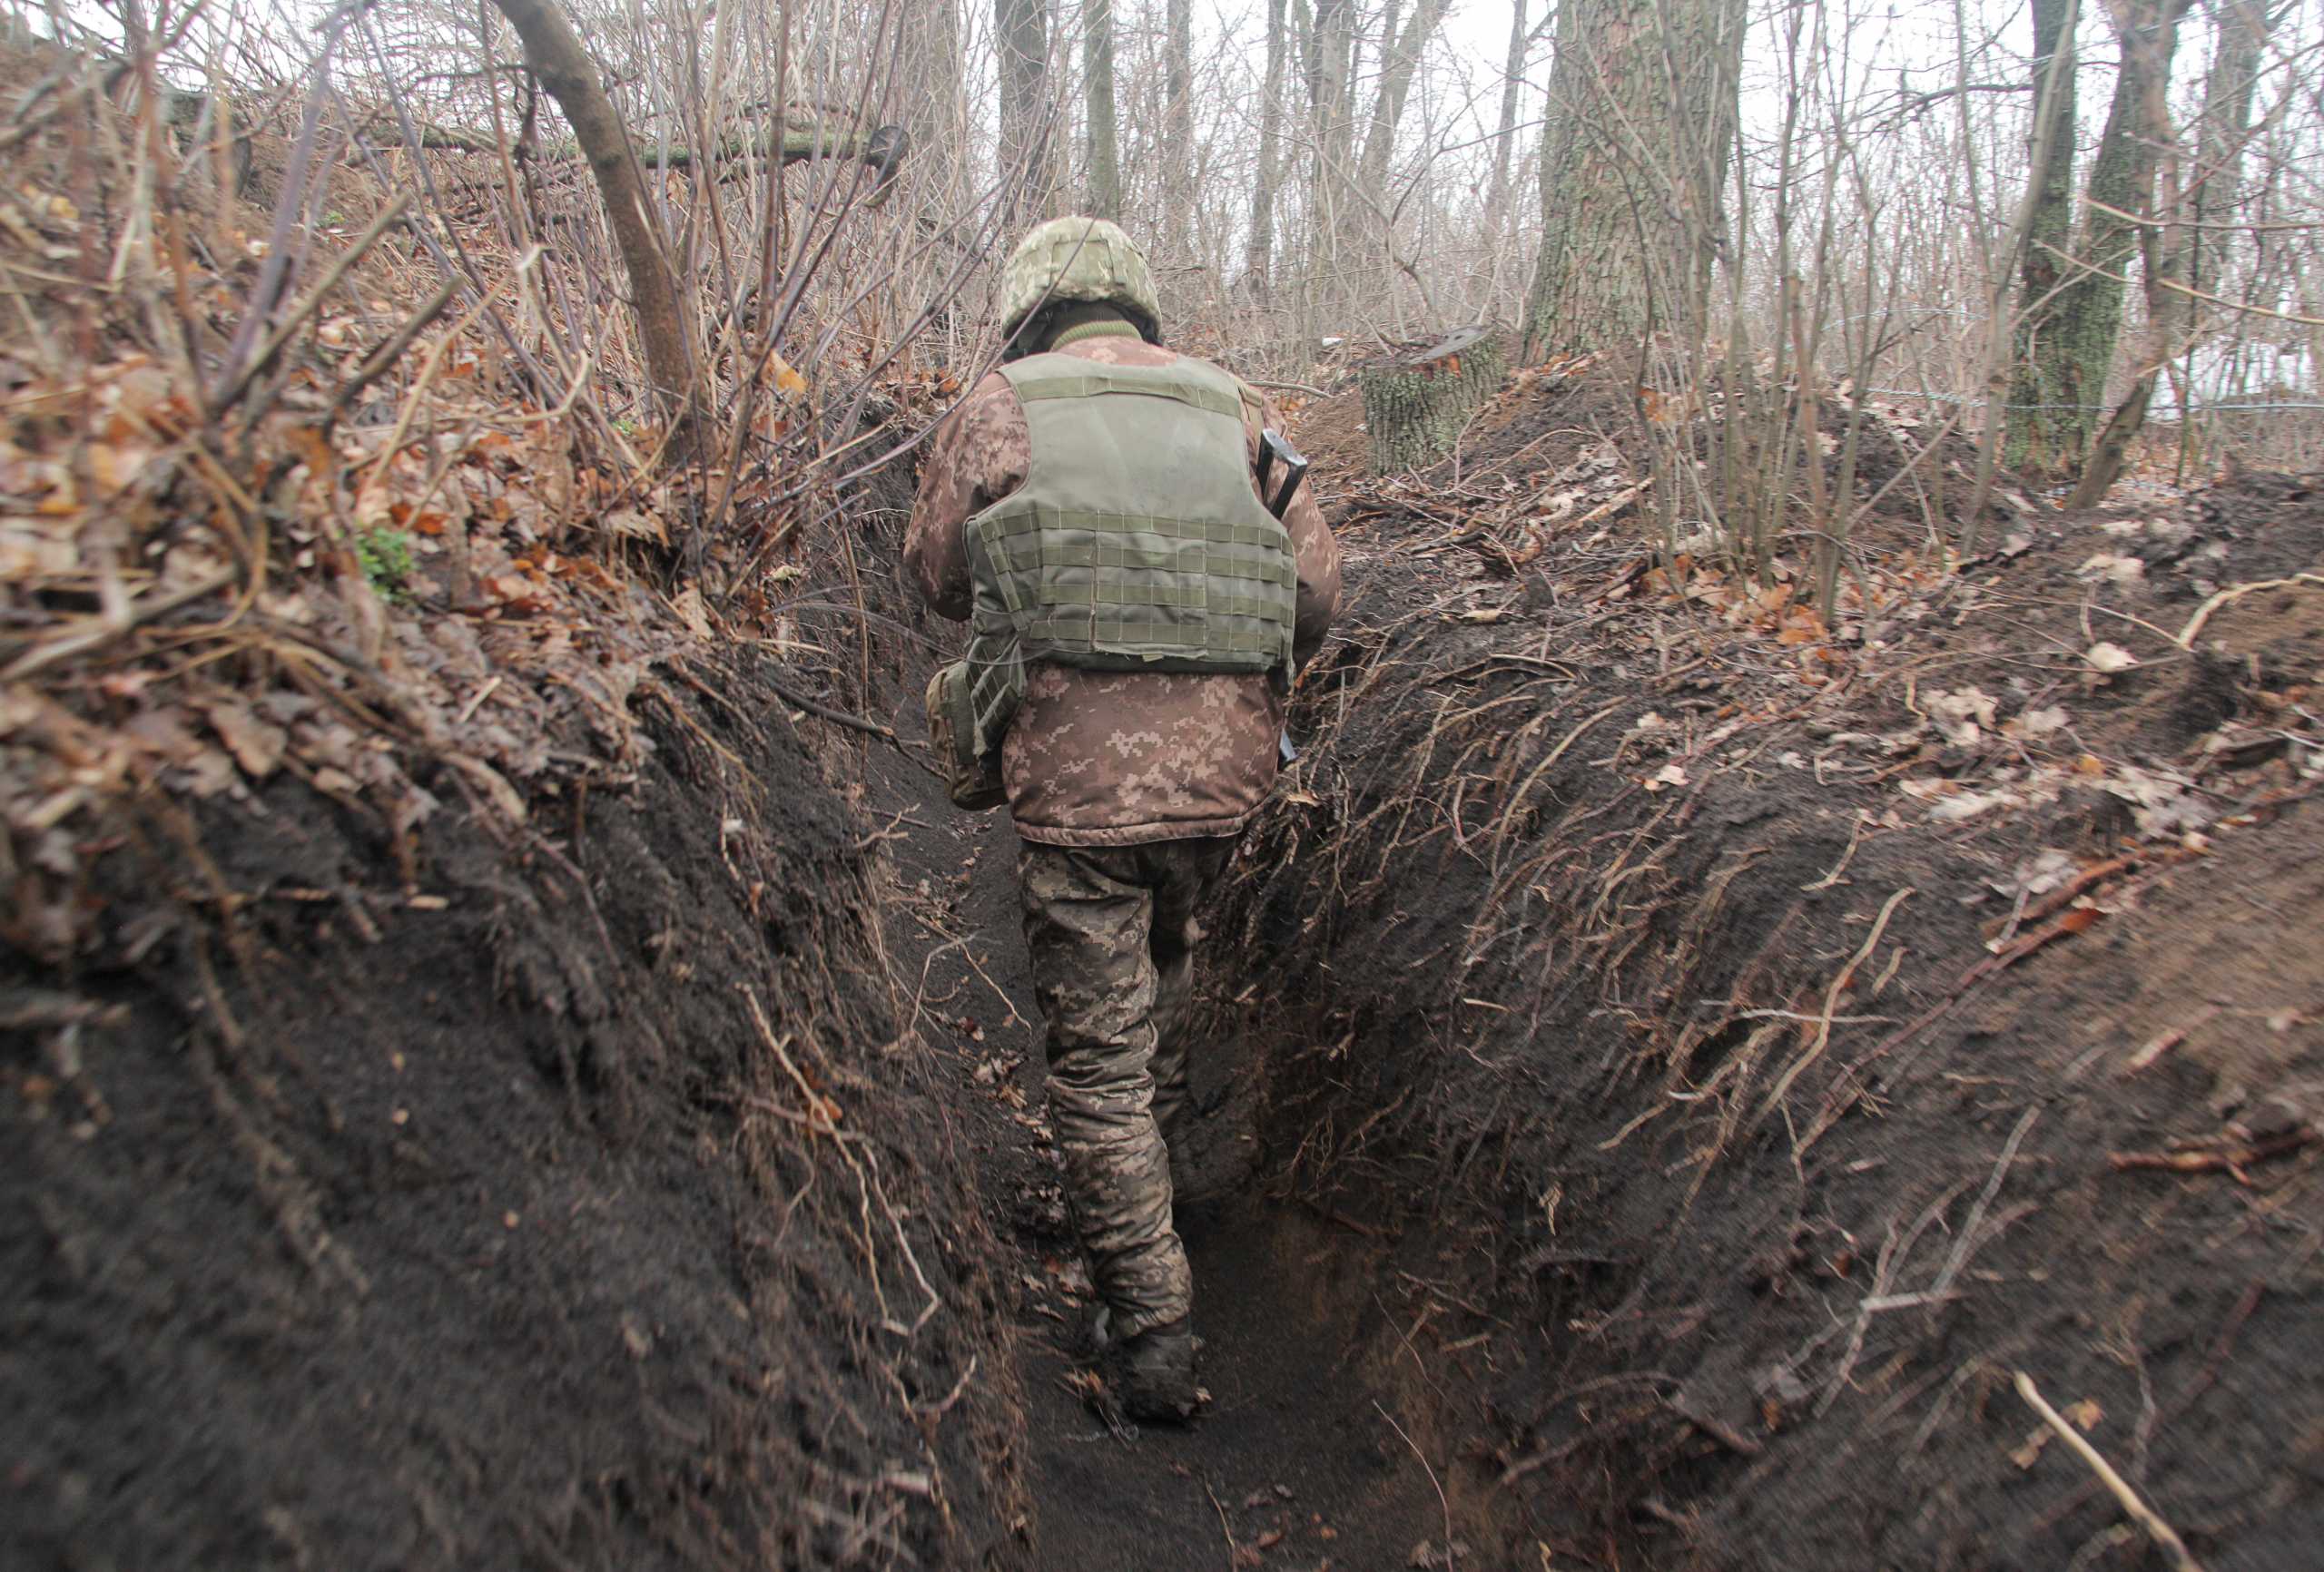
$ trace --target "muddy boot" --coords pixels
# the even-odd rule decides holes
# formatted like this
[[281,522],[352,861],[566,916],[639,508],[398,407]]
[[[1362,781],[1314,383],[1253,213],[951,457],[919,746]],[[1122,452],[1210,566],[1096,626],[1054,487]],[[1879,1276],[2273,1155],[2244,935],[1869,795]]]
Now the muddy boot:
[[1151,1329],[1121,1342],[1114,1351],[1114,1372],[1122,1409],[1132,1418],[1150,1421],[1182,1423],[1192,1418],[1198,1402],[1195,1375],[1195,1341],[1187,1320]]

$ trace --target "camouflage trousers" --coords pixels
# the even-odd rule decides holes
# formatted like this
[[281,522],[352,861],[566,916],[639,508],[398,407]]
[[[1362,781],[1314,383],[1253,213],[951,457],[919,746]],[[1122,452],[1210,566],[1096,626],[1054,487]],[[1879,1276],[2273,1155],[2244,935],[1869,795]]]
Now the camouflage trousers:
[[1112,1312],[1114,1332],[1125,1337],[1182,1319],[1191,1310],[1191,1273],[1172,1218],[1172,1185],[1165,1138],[1187,1111],[1186,1027],[1192,989],[1193,909],[1228,863],[1235,838],[1222,837],[1114,848],[1082,848],[1025,842],[1019,870],[1031,971],[1047,1027],[1048,1099],[1072,1212],[1098,1289]]

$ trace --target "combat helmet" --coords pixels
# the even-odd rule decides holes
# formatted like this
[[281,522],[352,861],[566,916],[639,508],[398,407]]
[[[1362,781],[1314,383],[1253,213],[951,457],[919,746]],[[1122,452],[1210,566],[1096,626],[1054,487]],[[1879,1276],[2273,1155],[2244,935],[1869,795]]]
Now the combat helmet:
[[1037,309],[1062,302],[1105,303],[1121,309],[1147,341],[1159,343],[1159,306],[1148,265],[1142,252],[1115,223],[1102,219],[1067,217],[1046,221],[1029,231],[1011,254],[1003,272],[1004,333],[1012,337]]

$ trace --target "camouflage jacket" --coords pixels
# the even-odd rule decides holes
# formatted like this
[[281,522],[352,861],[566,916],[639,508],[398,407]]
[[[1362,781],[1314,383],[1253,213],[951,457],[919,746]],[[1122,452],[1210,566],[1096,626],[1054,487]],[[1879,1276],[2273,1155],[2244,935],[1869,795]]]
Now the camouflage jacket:
[[[1113,846],[1236,833],[1265,798],[1275,774],[1284,703],[1264,675],[1112,673],[1045,663],[1035,666],[1002,749],[1003,776],[1013,817],[1024,839],[1059,845]],[[1029,460],[1029,436],[1021,404],[1006,379],[996,372],[987,377],[939,433],[924,468],[906,543],[906,563],[921,594],[939,614],[967,620],[973,595],[961,526],[1024,483]],[[1295,653],[1302,663],[1318,650],[1341,597],[1338,551],[1308,486],[1302,486],[1285,518],[1299,574]],[[1178,357],[1130,336],[1081,339],[1053,352],[1112,364],[1167,365]],[[1270,404],[1247,422],[1246,446],[1255,471],[1261,425],[1280,419]]]

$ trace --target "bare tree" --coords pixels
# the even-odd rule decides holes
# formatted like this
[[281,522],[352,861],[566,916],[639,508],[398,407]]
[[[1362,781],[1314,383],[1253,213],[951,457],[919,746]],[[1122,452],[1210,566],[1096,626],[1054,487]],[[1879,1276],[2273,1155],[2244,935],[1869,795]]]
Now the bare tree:
[[1048,19],[1045,0],[995,0],[996,44],[999,58],[1000,162],[1004,170],[1019,173],[1022,181],[1021,206],[1037,215],[1046,215],[1057,198],[1053,155],[1049,146],[1049,100]]
[[2072,256],[2060,259],[2064,270],[2043,328],[2034,334],[2015,417],[2031,431],[2037,422],[2043,437],[2013,444],[2017,468],[2053,480],[2071,480],[2080,474],[2096,437],[2122,326],[2127,283],[2122,271],[2140,250],[2141,219],[2154,210],[2156,176],[2168,129],[2167,90],[2178,25],[2189,0],[2112,0],[2112,10],[2121,46],[2121,61],[2109,114],[2088,178],[2078,243]]
[[1167,0],[1167,28],[1165,52],[1165,99],[1162,151],[1165,173],[1163,183],[1166,241],[1173,256],[1185,252],[1195,203],[1191,0]]
[[1513,0],[1509,48],[1504,72],[1497,129],[1493,141],[1493,168],[1487,202],[1487,225],[1492,240],[1498,240],[1507,221],[1511,187],[1511,172],[1525,68],[1533,35],[1526,25],[1527,0]]
[[2011,465],[2045,472],[2055,463],[2055,413],[2049,407],[2053,393],[2046,368],[2062,281],[2067,281],[2073,215],[2076,44],[2073,35],[2078,0],[2033,0],[2034,43],[2030,78],[2040,107],[2028,130],[2029,179],[2034,195],[2028,240],[2021,263],[2015,350],[2016,369],[2010,385],[2006,455]]
[[695,458],[705,412],[701,403],[690,297],[678,285],[625,126],[556,0],[494,0],[524,44],[528,65],[570,123],[596,179],[627,272],[651,378],[673,420],[669,451],[683,459]]
[[2207,204],[2214,211],[2232,207],[2248,128],[2251,80],[2270,22],[2261,5],[2230,0],[2217,8],[2217,39],[2207,83],[2193,181],[2186,179],[2187,162],[2168,106],[2168,64],[2142,74],[2136,134],[2140,145],[2158,151],[2160,182],[2150,199],[2155,221],[2139,225],[2147,322],[2144,340],[2130,388],[2098,435],[2071,501],[2075,507],[2094,506],[2122,472],[2132,443],[2145,424],[2161,371],[2172,368],[2191,342],[2196,312],[2188,276],[2194,270],[2207,206],[2187,188],[2205,191],[2217,184],[2221,199]]
[[1384,199],[1398,127],[1423,48],[1444,17],[1450,0],[1420,0],[1400,30],[1396,24],[1396,5],[1391,0],[1384,15],[1379,79],[1361,158],[1359,175],[1364,192],[1377,202]]
[[[1315,0],[1304,41],[1305,66],[1311,123],[1309,176],[1305,195],[1309,214],[1305,279],[1303,292],[1311,314],[1324,306],[1320,290],[1334,280],[1346,211],[1354,125],[1351,101],[1354,44],[1352,0]],[[1305,335],[1312,339],[1315,331],[1311,321]],[[1307,13],[1306,0],[1301,0],[1301,13]]]
[[1541,162],[1544,231],[1541,250],[1526,303],[1522,353],[1528,361],[1555,351],[1617,346],[1638,339],[1655,321],[1691,329],[1700,326],[1714,251],[1721,240],[1721,191],[1735,124],[1746,11],[1741,0],[1561,0],[1550,113]]
[[1115,82],[1115,27],[1111,0],[1082,0],[1084,93],[1086,132],[1086,210],[1091,216],[1118,221],[1122,216],[1122,192]]
[[1264,301],[1271,288],[1275,225],[1274,210],[1280,174],[1280,145],[1285,54],[1285,0],[1268,0],[1265,34],[1265,65],[1262,83],[1257,159],[1246,254],[1246,271],[1253,292]]

